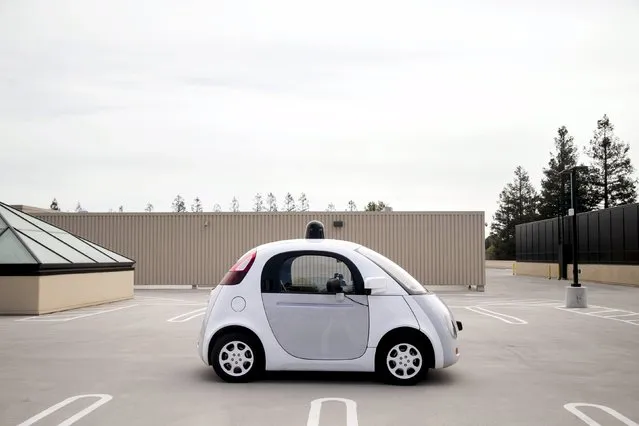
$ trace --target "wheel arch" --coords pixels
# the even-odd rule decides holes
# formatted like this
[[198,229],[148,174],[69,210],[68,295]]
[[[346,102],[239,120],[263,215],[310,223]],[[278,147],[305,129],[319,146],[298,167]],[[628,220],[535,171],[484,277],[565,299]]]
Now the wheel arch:
[[426,365],[429,368],[435,368],[435,355],[432,343],[428,336],[420,330],[416,328],[405,326],[401,326],[388,331],[380,340],[377,345],[375,357],[375,364],[378,365],[381,356],[383,356],[379,349],[385,347],[388,343],[397,339],[407,339],[418,342],[424,346],[425,354],[428,358]]
[[214,342],[222,336],[227,334],[234,333],[239,333],[248,335],[258,343],[258,347],[257,349],[261,352],[262,360],[266,361],[266,356],[264,346],[258,335],[254,331],[247,327],[240,325],[228,325],[217,330],[211,337],[208,342],[207,355],[207,364],[212,366],[211,359],[211,351],[214,345]]

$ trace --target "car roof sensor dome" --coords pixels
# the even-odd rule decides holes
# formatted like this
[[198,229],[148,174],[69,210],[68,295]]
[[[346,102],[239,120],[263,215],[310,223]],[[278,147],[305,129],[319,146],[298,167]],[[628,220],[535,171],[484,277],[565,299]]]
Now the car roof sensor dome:
[[306,229],[305,238],[308,239],[324,239],[324,226],[322,222],[316,220],[312,220],[306,225]]

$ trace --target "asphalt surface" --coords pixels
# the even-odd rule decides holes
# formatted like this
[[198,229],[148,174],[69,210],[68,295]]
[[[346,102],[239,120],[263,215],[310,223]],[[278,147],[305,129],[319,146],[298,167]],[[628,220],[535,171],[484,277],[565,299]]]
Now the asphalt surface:
[[[0,425],[56,425],[111,425],[324,426],[344,426],[453,425],[457,426],[542,425],[580,426],[637,425],[639,416],[639,288],[588,284],[589,309],[565,311],[561,309],[566,282],[511,276],[510,270],[488,270],[486,292],[448,291],[441,293],[465,328],[461,333],[461,361],[447,369],[430,373],[426,382],[414,387],[394,387],[378,383],[370,374],[272,374],[261,382],[231,385],[223,382],[196,356],[195,341],[202,318],[196,310],[205,308],[207,291],[137,291],[135,300],[40,317],[0,317]],[[564,406],[572,402],[602,405],[577,408],[593,420],[588,424]],[[321,398],[342,398],[347,401],[325,401],[317,423],[310,403]],[[355,406],[353,420],[348,424],[346,403]],[[71,401],[62,403],[69,398],[93,394]],[[626,416],[625,422],[615,419],[614,415]]]

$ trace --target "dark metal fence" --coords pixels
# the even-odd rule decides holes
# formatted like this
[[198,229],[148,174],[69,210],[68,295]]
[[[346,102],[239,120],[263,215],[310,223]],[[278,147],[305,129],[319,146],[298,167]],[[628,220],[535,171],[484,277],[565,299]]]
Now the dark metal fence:
[[[585,264],[639,264],[639,203],[577,214],[578,250],[578,262]],[[571,263],[571,227],[570,216],[528,223],[516,226],[516,260],[522,262],[542,262],[559,263],[562,256],[565,263]]]

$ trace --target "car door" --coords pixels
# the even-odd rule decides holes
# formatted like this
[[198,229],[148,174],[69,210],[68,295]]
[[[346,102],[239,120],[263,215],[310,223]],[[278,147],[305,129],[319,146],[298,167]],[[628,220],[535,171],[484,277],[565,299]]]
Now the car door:
[[[339,254],[323,251],[292,251],[276,255],[266,262],[262,275],[262,298],[268,323],[277,341],[285,351],[297,358],[323,360],[342,360],[359,358],[365,353],[368,341],[369,329],[368,299],[364,292],[363,280],[361,274],[351,260]],[[345,293],[339,294],[335,292],[335,281],[328,283],[336,277]]]

